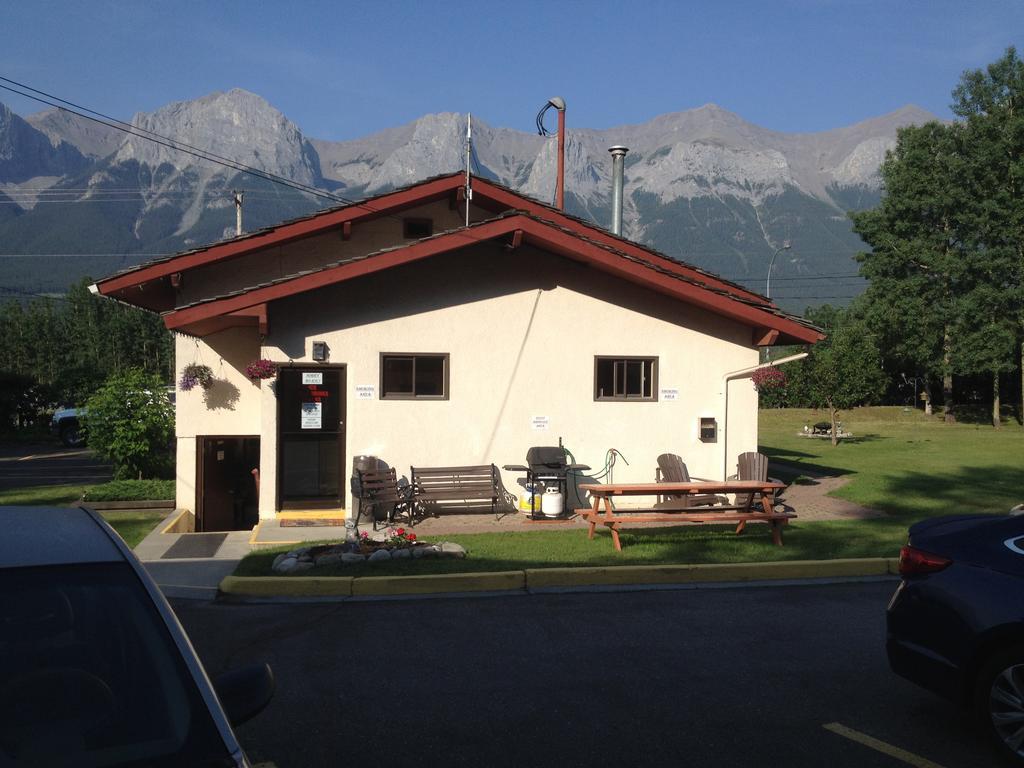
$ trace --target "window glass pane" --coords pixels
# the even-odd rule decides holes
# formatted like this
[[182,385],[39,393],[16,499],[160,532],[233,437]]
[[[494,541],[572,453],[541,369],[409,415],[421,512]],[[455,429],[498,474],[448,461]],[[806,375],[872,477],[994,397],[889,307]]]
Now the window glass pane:
[[596,396],[599,398],[609,398],[614,396],[614,385],[615,361],[608,359],[598,359],[596,367],[596,387],[597,391]]
[[656,400],[655,382],[657,358],[616,359],[597,357],[595,363],[595,395],[597,399],[635,399]]
[[637,360],[625,361],[626,372],[625,393],[627,397],[638,397],[642,396],[643,361]]
[[413,357],[385,357],[383,364],[384,368],[383,375],[383,386],[384,394],[397,394],[410,395],[414,394],[413,383]]
[[420,396],[444,396],[444,358],[439,356],[421,356],[415,358],[415,395]]

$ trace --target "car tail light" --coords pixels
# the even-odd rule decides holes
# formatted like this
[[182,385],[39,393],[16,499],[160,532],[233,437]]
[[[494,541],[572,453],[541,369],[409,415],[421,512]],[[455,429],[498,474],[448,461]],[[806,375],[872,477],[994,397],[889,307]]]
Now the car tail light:
[[943,570],[953,562],[949,559],[908,545],[901,548],[899,559],[899,575],[917,575],[937,572]]

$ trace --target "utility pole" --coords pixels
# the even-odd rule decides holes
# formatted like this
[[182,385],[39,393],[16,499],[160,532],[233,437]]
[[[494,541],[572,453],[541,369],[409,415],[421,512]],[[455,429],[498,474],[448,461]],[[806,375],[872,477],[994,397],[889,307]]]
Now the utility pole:
[[242,233],[242,207],[244,191],[236,190],[232,191],[236,213],[236,236],[240,236]]

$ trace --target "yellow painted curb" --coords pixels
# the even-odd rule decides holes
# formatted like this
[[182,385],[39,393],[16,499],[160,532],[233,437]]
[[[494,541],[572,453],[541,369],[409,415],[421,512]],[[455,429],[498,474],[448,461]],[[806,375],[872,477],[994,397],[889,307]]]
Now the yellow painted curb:
[[525,570],[527,588],[589,586],[610,586],[793,579],[826,578],[886,575],[896,573],[895,560],[884,558],[859,558],[822,561],[787,561],[764,563],[656,565],[652,566],[624,566],[530,569]]
[[251,577],[228,576],[220,584],[221,593],[237,595],[271,597],[332,596],[386,596],[593,586],[640,586],[646,585],[865,577],[898,574],[898,561],[893,558],[859,558],[821,561],[789,561],[761,563],[653,565],[531,569],[512,571],[399,576],[355,577],[313,577],[291,576]]
[[161,530],[161,534],[180,533],[192,532],[187,529],[192,527],[190,524],[191,520],[185,520],[191,516],[191,512],[186,509],[182,509],[176,514],[172,514],[170,522]]
[[406,576],[356,577],[352,585],[352,596],[420,594],[455,592],[521,590],[525,588],[526,580],[524,571],[515,571],[466,573]]
[[219,586],[221,592],[227,594],[270,597],[275,596],[352,596],[354,577],[245,577],[227,576],[221,582]]

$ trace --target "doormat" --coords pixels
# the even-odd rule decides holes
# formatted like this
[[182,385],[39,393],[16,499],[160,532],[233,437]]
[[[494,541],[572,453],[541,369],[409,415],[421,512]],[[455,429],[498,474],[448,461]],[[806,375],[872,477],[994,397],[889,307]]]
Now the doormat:
[[183,535],[162,555],[160,559],[209,558],[214,556],[221,545],[227,537],[227,533],[191,533]]
[[344,519],[334,518],[292,518],[290,519],[280,519],[279,524],[280,528],[301,527],[326,527],[331,526],[336,527],[345,525]]

